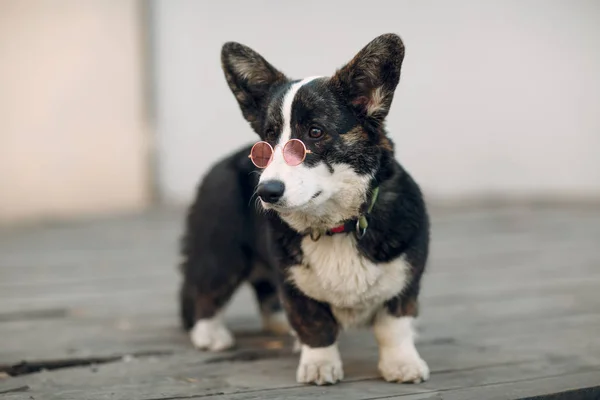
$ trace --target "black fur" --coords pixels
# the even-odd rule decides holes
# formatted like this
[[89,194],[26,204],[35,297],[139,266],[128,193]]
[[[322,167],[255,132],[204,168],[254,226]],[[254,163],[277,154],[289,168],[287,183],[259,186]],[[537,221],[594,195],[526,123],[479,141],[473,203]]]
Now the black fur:
[[[182,240],[181,252],[183,260],[180,267],[184,277],[180,291],[181,315],[184,327],[189,330],[197,319],[213,317],[227,302],[241,283],[248,278],[256,265],[266,265],[272,270],[273,262],[268,252],[269,233],[263,213],[254,212],[253,195],[258,178],[254,166],[247,157],[251,147],[245,147],[216,164],[204,178],[198,189],[194,202],[188,212],[186,219],[185,234]],[[275,282],[273,275],[268,275],[253,285],[260,303],[270,309],[280,309],[273,289]]]

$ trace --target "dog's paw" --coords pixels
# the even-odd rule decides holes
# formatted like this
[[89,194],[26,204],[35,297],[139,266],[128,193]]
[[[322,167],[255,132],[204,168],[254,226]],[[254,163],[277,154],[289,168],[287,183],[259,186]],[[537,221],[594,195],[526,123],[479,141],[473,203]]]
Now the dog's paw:
[[379,370],[385,380],[389,382],[412,383],[420,383],[429,379],[429,368],[425,361],[415,352],[409,351],[405,352],[397,350],[393,351],[383,352],[380,359],[379,366]]
[[325,362],[321,363],[308,363],[300,364],[297,371],[297,379],[298,383],[313,383],[318,385],[335,384],[343,379],[343,370],[341,362],[333,363],[335,362]]
[[234,344],[234,340],[231,333],[219,318],[213,318],[211,319],[202,319],[197,321],[190,333],[190,338],[193,345],[200,350],[207,350],[216,352],[225,350],[231,348]]
[[272,333],[276,335],[285,335],[290,333],[291,329],[284,311],[278,311],[273,313],[263,315],[262,319],[263,323],[263,329],[268,332]]
[[302,353],[300,363],[297,372],[297,379],[298,383],[313,383],[319,385],[334,384],[342,380],[344,376],[341,359],[336,345],[324,348],[310,348],[307,346],[302,346]]

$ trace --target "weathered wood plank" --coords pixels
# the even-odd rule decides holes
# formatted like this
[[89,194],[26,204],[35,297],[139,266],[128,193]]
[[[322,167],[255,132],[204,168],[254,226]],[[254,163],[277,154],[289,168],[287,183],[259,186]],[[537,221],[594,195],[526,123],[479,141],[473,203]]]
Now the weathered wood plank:
[[378,378],[374,367],[365,370],[362,361],[351,359],[348,370],[359,369],[361,373],[354,372],[345,382],[334,387],[319,387],[298,385],[293,381],[296,358],[289,354],[279,358],[264,359],[256,362],[218,363],[205,364],[189,356],[158,358],[152,361],[143,359],[124,363],[101,365],[95,368],[81,368],[43,373],[25,378],[11,379],[11,387],[4,385],[0,390],[29,386],[26,395],[45,398],[78,399],[85,393],[85,398],[137,399],[160,399],[182,396],[196,398],[208,396],[215,397],[246,399],[311,398],[318,395],[331,399],[368,399],[420,393],[433,393],[454,389],[489,386],[494,384],[517,382],[545,377],[557,377],[587,370],[600,377],[600,369],[591,369],[575,364],[557,363],[550,360],[468,368],[435,372],[431,380],[421,385],[402,385],[385,383]]
[[[173,349],[189,349],[189,344],[183,332],[179,329],[176,310],[172,308],[164,312],[142,312],[137,315],[73,315],[67,318],[57,314],[57,318],[26,320],[0,323],[0,336],[4,338],[0,353],[0,362],[6,363],[35,358],[60,358],[93,354],[101,356],[130,351],[141,351]],[[530,350],[546,342],[550,350],[561,349],[572,351],[574,346],[599,344],[600,338],[589,333],[600,329],[600,314],[552,314],[553,308],[550,302],[546,318],[528,318],[526,314],[520,319],[503,318],[501,324],[496,320],[478,320],[483,317],[478,313],[466,314],[461,310],[446,316],[447,308],[425,316],[421,324],[421,339],[424,343],[451,342],[482,349],[507,343],[507,347],[521,348],[524,343]],[[252,295],[246,291],[246,298],[238,298],[236,312],[228,315],[232,327],[235,331],[260,329],[256,310],[248,307]],[[369,332],[344,336],[348,341],[358,337],[357,342],[372,343],[373,339]],[[53,332],[55,337],[51,342],[40,340],[40,332]],[[461,324],[451,323],[460,319]],[[533,341],[533,345],[527,345],[529,340]],[[565,342],[567,336],[570,340]]]
[[600,370],[583,372],[530,379],[524,378],[518,381],[479,386],[445,391],[437,391],[434,395],[400,396],[388,397],[388,399],[410,400],[427,399],[460,400],[478,400],[495,399],[510,400],[514,399],[527,400],[595,400],[600,399]]
[[[293,380],[297,357],[288,351],[273,352],[258,361],[249,363],[206,363],[209,359],[216,356],[192,352],[177,352],[171,356],[159,357],[151,364],[154,372],[148,372],[145,359],[133,364],[101,366],[85,380],[85,390],[90,389],[90,381],[100,370],[104,372],[116,371],[114,375],[99,383],[114,389],[120,387],[123,373],[128,377],[128,385],[159,391],[164,390],[165,371],[176,372],[193,380],[207,374],[211,376],[226,376],[228,382],[235,382],[240,385],[227,389],[226,393],[233,393],[247,390],[248,386],[254,390],[271,389],[280,384],[295,387]],[[576,371],[600,365],[600,348],[593,355],[589,350],[585,352],[591,358],[587,359],[582,357],[584,348],[573,347],[561,357],[560,352],[541,353],[545,356],[534,362],[530,361],[539,353],[537,346],[532,347],[533,353],[525,351],[521,348],[513,349],[509,337],[504,345],[496,348],[478,349],[476,344],[449,341],[425,342],[420,346],[423,356],[429,361],[433,368],[432,382],[444,381],[449,374],[458,373],[457,382],[470,383],[469,377],[490,376],[496,379],[500,377],[496,369],[489,370],[489,368],[500,368],[512,371],[519,376],[523,376],[525,370],[533,369],[544,373],[556,372],[555,368],[566,371]],[[345,362],[348,381],[360,379],[372,379],[377,376],[376,367],[376,349],[372,339],[365,341],[363,335],[357,334],[342,341],[342,352]],[[61,387],[61,395],[73,390],[74,396],[81,394],[80,389],[73,388],[71,380],[77,371],[55,371],[45,375],[35,375],[9,380],[10,387],[0,386],[0,390],[9,389],[22,382],[29,384],[42,378],[43,388],[47,388],[48,378]],[[249,336],[241,343],[245,351],[260,348],[262,338]],[[553,346],[561,342],[564,332],[557,332],[557,337],[551,336]],[[205,390],[217,390],[221,393],[226,389],[209,386]],[[256,373],[261,375],[268,374],[268,380],[260,380]],[[63,383],[56,381],[61,374],[65,374]],[[100,397],[101,389],[97,387],[96,392]],[[157,383],[147,384],[149,378]],[[239,371],[236,376],[232,371]],[[568,349],[559,348],[562,352]],[[542,365],[534,368],[531,365]],[[233,358],[237,357],[233,352]]]

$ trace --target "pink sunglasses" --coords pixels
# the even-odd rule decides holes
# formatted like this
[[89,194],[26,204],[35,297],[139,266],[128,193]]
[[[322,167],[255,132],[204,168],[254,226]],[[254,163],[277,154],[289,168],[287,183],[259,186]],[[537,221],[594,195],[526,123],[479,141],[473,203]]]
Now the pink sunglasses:
[[[290,139],[283,147],[282,151],[284,160],[289,166],[296,166],[302,163],[306,159],[306,154],[310,154],[312,152],[307,149],[304,143],[298,139]],[[268,142],[260,141],[255,144],[252,148],[249,157],[257,168],[265,168],[269,165],[273,158],[274,150],[272,146]]]

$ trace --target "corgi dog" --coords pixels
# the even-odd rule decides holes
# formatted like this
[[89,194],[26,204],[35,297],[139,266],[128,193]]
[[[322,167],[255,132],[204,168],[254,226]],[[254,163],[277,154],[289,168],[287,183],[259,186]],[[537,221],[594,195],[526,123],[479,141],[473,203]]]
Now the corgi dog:
[[405,50],[401,37],[385,33],[371,41],[351,60],[332,75],[295,79],[286,76],[255,51],[242,44],[229,42],[222,46],[221,59],[225,78],[245,118],[258,136],[256,142],[229,155],[214,165],[202,180],[187,216],[181,251],[183,281],[180,292],[181,317],[194,346],[202,350],[221,351],[234,346],[234,338],[222,319],[224,307],[241,283],[249,282],[256,294],[265,329],[279,333],[290,332],[299,340],[300,357],[296,378],[299,383],[334,384],[344,378],[343,365],[337,343],[341,330],[362,327],[371,327],[379,347],[379,371],[386,381],[418,383],[429,379],[429,368],[416,349],[414,322],[418,314],[418,295],[428,256],[430,235],[428,212],[419,186],[395,158],[394,145],[385,128],[385,122],[399,81]]

